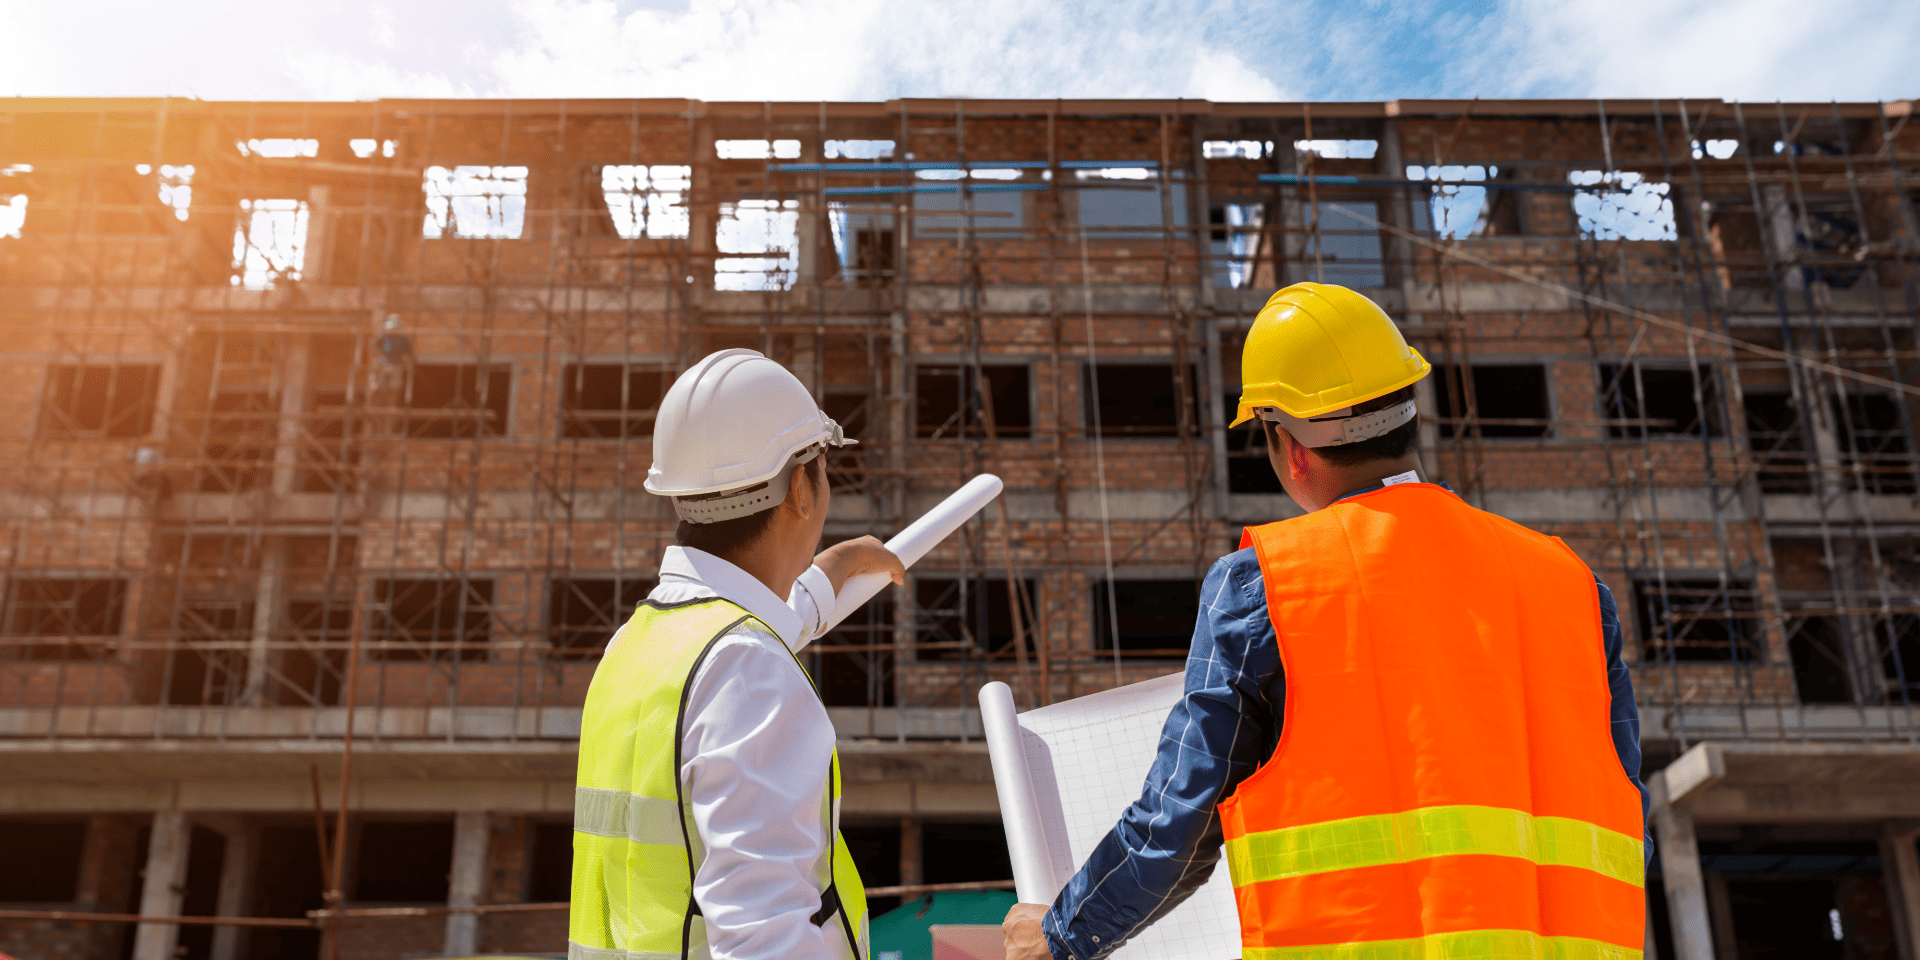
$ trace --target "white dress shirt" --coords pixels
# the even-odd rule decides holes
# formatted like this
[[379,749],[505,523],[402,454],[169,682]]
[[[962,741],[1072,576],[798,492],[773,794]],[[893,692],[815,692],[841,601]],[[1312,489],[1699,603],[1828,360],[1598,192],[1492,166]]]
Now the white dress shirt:
[[809,568],[786,601],[736,565],[701,550],[672,546],[663,553],[659,584],[648,599],[665,604],[716,596],[737,604],[774,629],[771,635],[757,625],[736,627],[716,643],[691,681],[687,696],[680,775],[704,851],[694,877],[694,893],[706,923],[709,950],[714,960],[823,960],[844,955],[845,934],[837,918],[817,927],[809,919],[821,904],[814,869],[833,841],[821,817],[836,732],[809,679],[791,656],[820,634],[820,622],[832,608],[832,585],[820,567]]

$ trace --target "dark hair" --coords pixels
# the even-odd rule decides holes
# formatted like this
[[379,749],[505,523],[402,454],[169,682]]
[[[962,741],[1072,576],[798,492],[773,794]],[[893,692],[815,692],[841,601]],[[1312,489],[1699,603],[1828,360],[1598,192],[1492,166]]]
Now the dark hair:
[[[1315,448],[1310,452],[1334,466],[1352,467],[1378,460],[1392,460],[1402,458],[1415,446],[1418,435],[1419,417],[1414,418],[1385,434],[1355,443]],[[1374,412],[1415,399],[1415,387],[1407,386],[1386,395],[1354,405],[1354,413]],[[1280,429],[1278,424],[1262,420],[1268,429]],[[1270,448],[1277,449],[1269,436]]]
[[[774,516],[775,508],[769,508],[746,516],[712,523],[691,523],[682,519],[677,525],[674,540],[676,545],[700,550],[727,559],[752,546],[765,534]],[[816,485],[825,483],[825,456],[817,456],[804,467],[812,483]]]

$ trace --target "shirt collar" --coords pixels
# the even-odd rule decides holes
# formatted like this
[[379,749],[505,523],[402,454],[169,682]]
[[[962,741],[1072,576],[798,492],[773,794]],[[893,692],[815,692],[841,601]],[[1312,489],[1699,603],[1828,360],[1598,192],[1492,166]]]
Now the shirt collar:
[[762,582],[731,562],[701,550],[674,545],[664,550],[659,571],[662,583],[675,579],[705,586],[721,598],[737,604],[772,628],[790,648],[797,639],[802,625],[798,614]]
[[[1384,483],[1377,481],[1349,492],[1337,498],[1335,502],[1386,488]],[[1445,481],[1436,481],[1432,484],[1453,493],[1451,486]]]

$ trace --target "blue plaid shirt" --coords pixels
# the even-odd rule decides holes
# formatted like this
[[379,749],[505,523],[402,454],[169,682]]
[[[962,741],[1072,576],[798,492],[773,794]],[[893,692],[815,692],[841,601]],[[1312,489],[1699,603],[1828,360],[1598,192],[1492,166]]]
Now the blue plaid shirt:
[[[1216,805],[1273,754],[1286,698],[1277,637],[1268,612],[1260,566],[1252,548],[1241,550],[1216,561],[1202,584],[1200,612],[1186,664],[1185,693],[1168,718],[1140,799],[1131,805],[1057,897],[1042,924],[1055,960],[1093,960],[1103,957],[1187,898],[1211,877],[1224,842]],[[1641,793],[1644,819],[1648,797],[1640,779],[1639,718],[1623,653],[1614,596],[1596,576],[1611,697],[1612,738],[1623,767]],[[1382,488],[1376,483],[1347,497]]]

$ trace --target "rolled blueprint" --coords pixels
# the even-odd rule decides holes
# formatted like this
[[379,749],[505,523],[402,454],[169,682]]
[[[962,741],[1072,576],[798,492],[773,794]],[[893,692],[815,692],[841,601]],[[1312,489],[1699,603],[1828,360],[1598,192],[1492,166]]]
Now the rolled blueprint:
[[1051,905],[1059,885],[1046,855],[1049,845],[1041,830],[1041,814],[1029,771],[1023,760],[1025,755],[1012,692],[1006,682],[994,681],[984,685],[978,693],[985,738],[988,744],[997,794],[1019,902]]
[[[885,545],[909,568],[977,513],[1003,490],[1004,485],[999,477],[981,473],[888,541]],[[883,573],[871,573],[849,578],[836,595],[834,611],[822,628],[822,633],[839,623],[891,583],[890,577]]]

